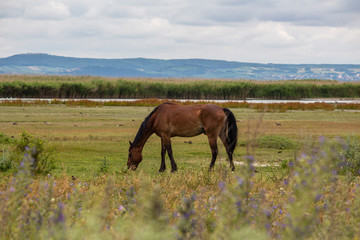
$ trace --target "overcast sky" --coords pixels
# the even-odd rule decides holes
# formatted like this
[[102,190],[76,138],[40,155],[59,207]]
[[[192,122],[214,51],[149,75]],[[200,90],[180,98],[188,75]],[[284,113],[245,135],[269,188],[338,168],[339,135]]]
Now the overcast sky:
[[38,0],[0,0],[0,58],[20,53],[46,53],[64,56],[106,58],[129,58],[138,57],[168,59],[201,58],[249,62],[274,63],[347,63],[360,64],[360,0],[181,0]]

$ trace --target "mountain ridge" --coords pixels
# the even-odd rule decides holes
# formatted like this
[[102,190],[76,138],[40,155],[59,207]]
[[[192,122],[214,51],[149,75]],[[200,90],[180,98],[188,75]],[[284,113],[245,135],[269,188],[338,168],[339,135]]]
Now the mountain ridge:
[[174,78],[237,79],[272,80],[313,79],[320,79],[344,81],[360,81],[360,64],[289,64],[255,63],[191,58],[193,59],[172,59],[130,58],[109,59],[101,58],[81,58],[60,56],[43,53],[27,53],[14,55],[4,58],[0,58],[0,74],[27,74],[50,75],[86,75],[108,77],[157,77]]

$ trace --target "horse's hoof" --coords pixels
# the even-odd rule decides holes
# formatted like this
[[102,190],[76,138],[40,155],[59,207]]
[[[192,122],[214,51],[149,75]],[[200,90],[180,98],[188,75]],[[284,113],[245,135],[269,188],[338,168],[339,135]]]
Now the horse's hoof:
[[177,172],[177,169],[172,169],[171,172],[173,173]]
[[161,173],[165,171],[165,169],[159,169],[159,173]]

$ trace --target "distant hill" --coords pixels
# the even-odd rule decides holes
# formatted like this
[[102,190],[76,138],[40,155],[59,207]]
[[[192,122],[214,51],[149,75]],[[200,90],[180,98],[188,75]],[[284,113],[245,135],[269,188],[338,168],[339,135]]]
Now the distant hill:
[[0,74],[26,74],[49,75],[87,75],[109,77],[150,77],[173,78],[192,78],[245,79],[268,80],[309,79],[326,79],[344,81],[360,81],[360,65],[342,64],[267,64],[236,62],[217,60],[195,59],[187,59],[165,60],[140,58],[118,59],[108,59],[78,58],[57,56],[45,54],[20,54],[4,58],[0,58]]

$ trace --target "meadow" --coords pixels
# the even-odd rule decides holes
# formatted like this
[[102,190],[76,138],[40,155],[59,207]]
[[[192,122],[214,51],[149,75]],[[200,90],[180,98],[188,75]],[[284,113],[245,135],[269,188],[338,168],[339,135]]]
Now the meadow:
[[[237,107],[231,108],[238,120],[239,132],[239,142],[235,153],[236,169],[234,173],[230,171],[223,146],[219,144],[220,153],[214,171],[208,171],[211,155],[206,136],[202,135],[194,138],[176,138],[172,139],[174,156],[178,166],[178,172],[170,173],[168,158],[166,171],[160,174],[160,139],[152,135],[144,149],[144,159],[137,171],[126,171],[128,141],[133,139],[142,121],[152,110],[154,106],[116,106],[45,103],[21,104],[0,105],[0,166],[9,166],[0,172],[0,200],[1,204],[0,239],[242,239],[358,239],[360,235],[360,203],[358,197],[360,193],[360,162],[359,158],[360,114],[358,110],[331,109],[331,111],[320,109],[302,110],[270,111],[266,108]],[[51,168],[44,168],[39,172],[34,172],[34,159],[46,160],[43,166],[52,162]]]

